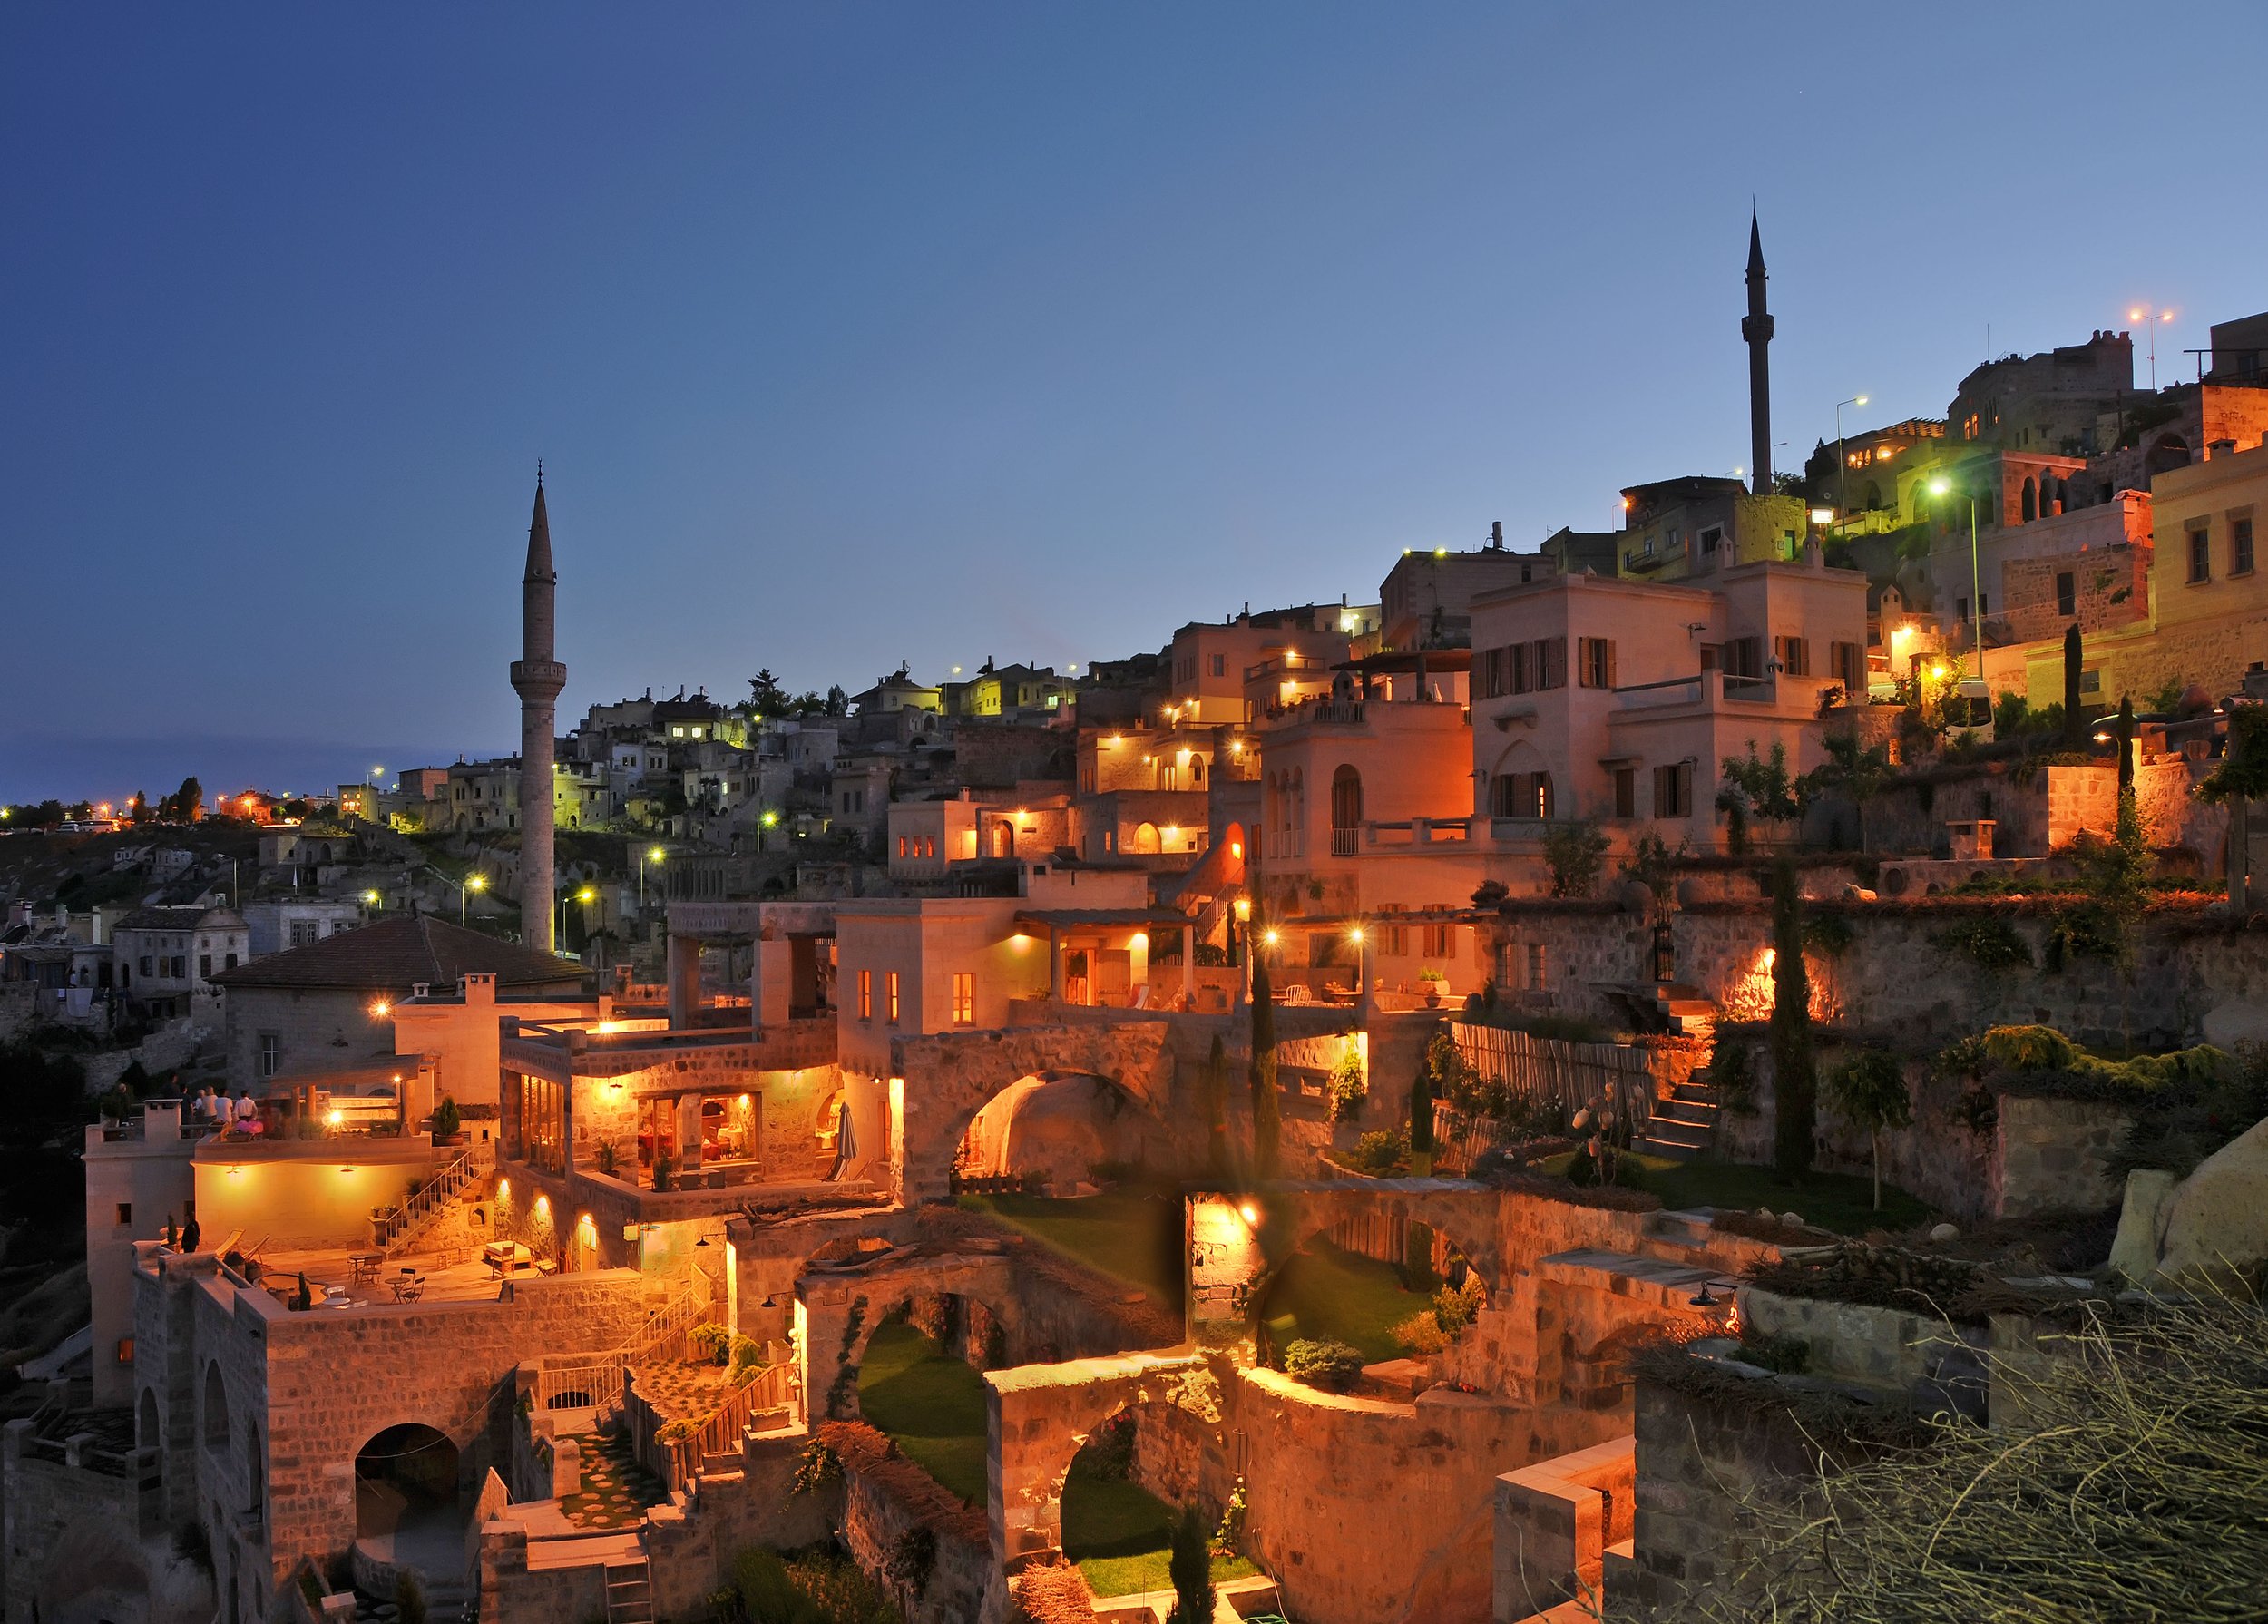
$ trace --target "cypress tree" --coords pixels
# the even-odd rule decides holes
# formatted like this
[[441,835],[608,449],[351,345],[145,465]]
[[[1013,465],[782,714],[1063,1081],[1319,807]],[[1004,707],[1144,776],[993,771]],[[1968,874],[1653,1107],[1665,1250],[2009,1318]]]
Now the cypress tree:
[[1256,1179],[1274,1179],[1280,1167],[1280,1128],[1276,1088],[1276,1059],[1272,1003],[1265,953],[1255,950],[1251,1012],[1251,1054],[1247,1069],[1253,1122],[1253,1171]]
[[1409,1101],[1410,1115],[1408,1133],[1411,1169],[1413,1175],[1422,1177],[1430,1175],[1434,1147],[1432,1077],[1430,1058],[1421,1058],[1410,1091]]
[[2067,743],[2075,746],[2084,739],[2084,726],[2081,715],[2080,690],[2083,647],[2080,629],[2075,620],[2067,631],[2064,647],[2064,726]]
[[1203,1106],[1207,1131],[1207,1167],[1217,1177],[1228,1172],[1229,1151],[1226,1119],[1226,1100],[1227,1086],[1227,1065],[1223,1037],[1217,1032],[1213,1038],[1203,1078]]
[[1210,1624],[1215,1615],[1216,1595],[1210,1574],[1210,1526],[1198,1504],[1183,1505],[1174,1521],[1169,1533],[1168,1578],[1177,1599],[1168,1624]]
[[1809,983],[1804,955],[1804,925],[1800,885],[1794,864],[1784,856],[1774,867],[1773,885],[1773,916],[1774,1001],[1770,1023],[1770,1047],[1774,1062],[1774,1164],[1781,1176],[1793,1179],[1809,1171],[1814,1151],[1816,1078],[1809,1012]]

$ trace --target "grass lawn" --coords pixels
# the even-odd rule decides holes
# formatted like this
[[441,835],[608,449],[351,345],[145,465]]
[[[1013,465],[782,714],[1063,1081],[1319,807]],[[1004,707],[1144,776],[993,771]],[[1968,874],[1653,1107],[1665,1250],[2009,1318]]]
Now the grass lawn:
[[[1089,1456],[1083,1452],[1074,1462],[1065,1484],[1061,1506],[1064,1552],[1080,1569],[1098,1598],[1169,1590],[1168,1560],[1170,1507],[1132,1482],[1098,1477],[1089,1468]],[[1244,1577],[1257,1571],[1248,1560],[1239,1558],[1215,1558],[1211,1568],[1216,1581]]]
[[1017,1195],[962,1195],[963,1207],[989,1213],[1068,1257],[1143,1290],[1169,1313],[1182,1312],[1182,1206],[1179,1198],[1140,1188],[1122,1188],[1091,1197],[1060,1198]]
[[973,1504],[982,1505],[986,1497],[986,1407],[982,1376],[971,1366],[941,1352],[937,1345],[903,1318],[885,1322],[871,1337],[859,1375],[859,1399],[864,1416],[946,1488]]
[[1371,1364],[1400,1357],[1404,1352],[1391,1334],[1393,1326],[1432,1306],[1432,1294],[1405,1291],[1393,1266],[1344,1249],[1317,1238],[1292,1257],[1269,1290],[1263,1317],[1296,1316],[1299,1338],[1334,1338],[1357,1347]]
[[[1701,1161],[1679,1163],[1641,1154],[1634,1158],[1645,1169],[1644,1188],[1660,1196],[1667,1207],[1673,1209],[1709,1207],[1750,1211],[1767,1207],[1776,1213],[1794,1209],[1805,1222],[1843,1234],[1857,1236],[1872,1229],[1901,1230],[1925,1221],[1932,1215],[1924,1202],[1885,1182],[1881,1212],[1872,1209],[1871,1178],[1814,1171],[1790,1185],[1769,1167]],[[1540,1167],[1549,1173],[1563,1173],[1572,1153],[1547,1159]]]

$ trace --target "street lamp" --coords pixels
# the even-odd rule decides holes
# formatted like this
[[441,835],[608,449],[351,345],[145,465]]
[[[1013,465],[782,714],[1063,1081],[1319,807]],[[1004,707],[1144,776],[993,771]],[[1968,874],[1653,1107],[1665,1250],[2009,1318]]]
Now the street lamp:
[[364,891],[361,899],[367,907],[374,910],[382,906],[382,895],[376,888]]
[[462,926],[467,923],[467,892],[482,892],[485,890],[487,882],[484,873],[475,871],[468,876],[460,887],[460,923]]
[[2152,307],[2141,306],[2129,310],[2129,319],[2145,326],[2148,333],[2148,356],[2152,394],[2156,393],[2157,388],[2155,371],[2155,335],[2156,325],[2172,322],[2175,313],[2170,310],[2158,310]]
[[1838,451],[1838,514],[1843,516],[1842,523],[1847,530],[1847,458],[1841,416],[1842,408],[1846,406],[1862,406],[1868,403],[1869,396],[1862,394],[1837,403],[1835,409]]
[[656,845],[641,852],[640,863],[640,910],[642,915],[646,906],[646,869],[649,863],[660,865],[666,856],[665,847]]
[[[1971,641],[1976,658],[1976,677],[1981,680],[1980,578],[1978,553],[1978,517],[1975,494],[1966,493],[1970,509],[1971,541],[1972,594],[1970,602]],[[1950,481],[1941,475],[1931,479],[1929,488],[1933,495],[1943,496],[1951,490]]]

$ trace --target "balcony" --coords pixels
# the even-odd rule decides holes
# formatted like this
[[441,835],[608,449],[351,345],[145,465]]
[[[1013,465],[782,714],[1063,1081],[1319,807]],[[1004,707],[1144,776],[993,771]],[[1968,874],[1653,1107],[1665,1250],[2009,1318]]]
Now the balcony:
[[1339,858],[1350,858],[1357,856],[1363,830],[1356,827],[1334,827],[1331,831],[1331,856]]

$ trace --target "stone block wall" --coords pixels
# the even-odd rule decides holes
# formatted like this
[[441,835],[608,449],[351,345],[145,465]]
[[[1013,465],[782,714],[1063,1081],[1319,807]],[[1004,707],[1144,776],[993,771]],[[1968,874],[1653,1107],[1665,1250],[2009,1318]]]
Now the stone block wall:
[[1951,1326],[1942,1318],[1871,1306],[1784,1296],[1745,1285],[1738,1296],[1743,1323],[1763,1337],[1787,1336],[1803,1340],[1811,1351],[1806,1374],[1914,1399],[1928,1413],[1948,1405],[1983,1419],[1986,1387],[1986,1332]]
[[34,1454],[30,1419],[8,1422],[0,1449],[0,1597],[7,1624],[31,1624],[34,1619],[130,1618],[140,1614],[153,1574],[137,1536],[138,1494],[135,1481]]
[[2118,1105],[2102,1101],[2005,1093],[1999,1097],[1996,1135],[1997,1214],[2003,1217],[2020,1217],[2054,1209],[2098,1210],[2118,1203],[2125,1190],[2124,1176],[2111,1171],[2110,1161],[2132,1124],[2132,1113]]
[[910,1585],[892,1585],[909,1624],[967,1624],[983,1610],[987,1595],[1000,1579],[982,1514],[965,1505],[897,1452],[881,1434],[860,1423],[829,1423],[821,1427],[820,1435],[844,1463],[844,1488],[839,1533],[853,1560],[870,1576],[887,1574],[897,1567],[910,1540],[923,1531],[934,1544],[934,1564],[917,1594]]

